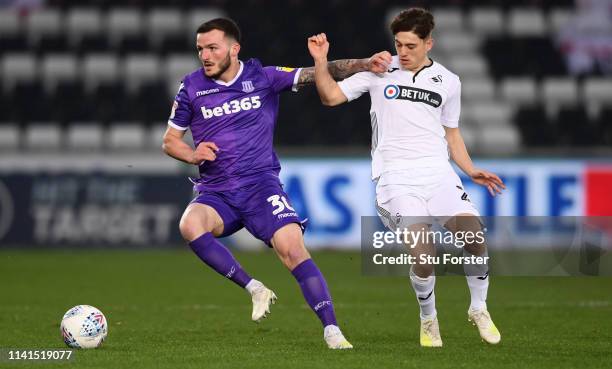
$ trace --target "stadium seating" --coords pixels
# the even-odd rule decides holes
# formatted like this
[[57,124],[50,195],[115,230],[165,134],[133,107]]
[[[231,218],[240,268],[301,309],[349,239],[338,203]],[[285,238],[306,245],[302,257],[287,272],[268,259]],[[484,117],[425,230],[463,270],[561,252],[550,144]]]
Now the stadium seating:
[[515,78],[510,77],[499,82],[500,96],[501,100],[508,104],[518,105],[520,104],[527,105],[532,104],[538,101],[538,93],[535,79],[527,77],[521,77]]
[[445,53],[453,55],[473,55],[478,52],[481,42],[480,36],[475,33],[469,32],[464,32],[462,30],[441,34],[435,38],[435,49],[440,49]]
[[479,150],[495,155],[502,155],[510,153],[515,153],[520,146],[520,138],[519,134],[512,126],[506,125],[492,126],[488,125],[483,127],[480,133]]
[[505,28],[505,19],[502,13],[502,10],[498,8],[474,8],[469,13],[467,17],[468,29],[475,34],[489,37],[495,35],[501,34]]
[[[612,106],[612,78],[603,79],[599,78],[589,78],[584,81],[582,95],[591,117],[597,116],[601,112],[602,108]],[[608,122],[612,125],[612,120]]]
[[20,139],[20,135],[19,128],[16,123],[7,122],[0,124],[0,152],[7,151],[13,151],[19,149]]
[[30,151],[41,151],[58,150],[63,144],[63,134],[62,129],[59,125],[52,122],[33,122],[26,127],[25,129],[23,141],[25,148]]
[[58,84],[74,81],[77,79],[79,72],[76,58],[70,54],[48,54],[42,59],[41,66],[42,81],[45,92],[50,95],[55,95]]
[[476,77],[478,78],[462,79],[462,101],[467,104],[490,101],[495,99],[496,95],[496,91],[494,82],[488,78]]
[[102,34],[103,30],[103,25],[101,13],[93,8],[72,8],[67,11],[65,23],[66,25],[66,34],[69,40],[69,44],[73,49],[77,49],[83,40],[90,36],[94,36]]
[[514,121],[520,132],[523,144],[529,147],[546,146],[554,145],[558,140],[557,126],[549,119],[544,108],[540,104],[529,106],[525,105],[516,111],[514,117]]
[[549,29],[552,34],[556,34],[561,31],[563,27],[567,25],[570,20],[572,16],[572,12],[571,9],[563,8],[555,8],[550,11],[549,16]]
[[101,124],[94,122],[75,122],[67,129],[66,138],[66,146],[68,150],[85,151],[97,151],[102,149],[103,137],[103,130]]
[[36,56],[26,53],[10,53],[12,54],[7,54],[2,58],[1,67],[3,89],[6,93],[12,91],[19,83],[35,81],[38,76],[38,65]]
[[34,49],[38,48],[41,51],[65,51],[66,46],[63,30],[64,21],[62,12],[58,9],[35,9],[30,15],[25,18],[25,27],[29,45]]
[[462,78],[480,77],[484,77],[488,76],[488,67],[486,61],[478,54],[473,54],[471,55],[454,55],[450,57],[447,63],[442,60],[443,64],[447,64],[449,68]]
[[439,9],[434,9],[433,13],[435,20],[436,25],[436,29],[441,33],[452,33],[460,31],[464,28],[464,24],[463,17],[461,9],[457,8],[437,8]]
[[606,147],[612,146],[612,106],[608,105],[608,106],[604,108],[600,111],[599,118],[597,121],[597,126],[600,130],[598,133],[600,136],[603,143]]
[[146,148],[146,133],[144,128],[139,122],[115,122],[110,126],[108,134],[108,148],[111,152],[120,151],[140,151]]
[[25,50],[27,46],[27,41],[22,32],[22,28],[17,13],[13,10],[0,8],[0,53],[12,52],[16,52]]
[[[303,41],[307,35],[324,29],[332,41],[332,58],[364,57],[380,49],[392,47],[387,29],[388,23],[406,4],[393,0],[386,8],[369,4],[358,10],[342,1],[330,5],[330,16],[341,20],[329,23],[300,2],[273,5],[262,2],[259,10],[275,22],[254,22],[260,18],[241,8],[201,8],[199,2],[187,0],[173,1],[171,5],[160,2],[132,1],[129,8],[119,1],[82,1],[77,6],[62,0],[49,2],[51,6],[26,12],[0,8],[0,107],[5,113],[1,119],[12,124],[0,124],[2,148],[58,148],[65,144],[68,150],[79,150],[76,139],[90,140],[96,150],[126,150],[129,145],[142,149],[159,149],[160,134],[165,128],[165,121],[182,76],[200,65],[195,54],[193,32],[203,21],[225,15],[235,18],[245,31],[242,58],[257,56],[266,64],[308,65],[312,63]],[[466,141],[476,151],[513,154],[523,147],[551,147],[557,137],[571,145],[609,145],[612,140],[612,80],[596,77],[576,78],[568,74],[555,37],[572,19],[572,1],[540,1],[537,8],[528,0],[502,4],[486,1],[431,1],[436,21],[434,58],[459,75],[463,84],[462,124]],[[349,106],[332,109],[317,106],[316,92],[309,90],[282,98],[277,143],[291,146],[320,145],[366,146],[370,138],[367,99],[360,99]],[[304,127],[301,137],[295,137],[294,126]],[[46,131],[39,134],[32,131],[32,127],[44,127]],[[126,128],[112,122],[136,122]],[[89,122],[82,130],[76,129],[80,122]],[[588,127],[582,133],[575,132],[577,126]],[[366,21],[372,27],[354,27]],[[279,29],[293,29],[279,36]],[[346,12],[352,12],[348,23]]]
[[545,36],[547,32],[547,27],[545,21],[544,14],[536,8],[514,8],[509,11],[507,28],[510,35],[514,37],[520,37],[533,36],[531,37]]
[[101,85],[113,84],[119,80],[119,63],[117,57],[112,54],[89,54],[82,59],[83,77],[84,85],[87,93],[90,93],[94,91]]

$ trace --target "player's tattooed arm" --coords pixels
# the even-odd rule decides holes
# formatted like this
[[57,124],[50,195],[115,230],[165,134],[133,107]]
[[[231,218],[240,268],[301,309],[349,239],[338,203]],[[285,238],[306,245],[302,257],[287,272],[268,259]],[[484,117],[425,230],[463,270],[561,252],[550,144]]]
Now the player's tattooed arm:
[[[387,69],[388,65],[391,61],[391,54],[386,51],[385,51],[374,54],[371,58],[355,59],[344,59],[327,62],[328,70],[333,79],[337,81],[347,78],[356,73],[360,72],[369,71],[373,73],[384,73]],[[308,67],[301,69],[297,85],[298,88],[315,83],[315,67]]]
[[[369,58],[363,59],[345,59],[327,62],[328,69],[332,77],[336,80],[342,80],[356,73],[370,70]],[[298,79],[297,87],[300,88],[304,86],[314,84],[315,80],[315,67],[308,67],[301,69]]]
[[346,102],[349,100],[336,81],[347,77],[358,72],[367,71],[377,74],[386,72],[388,66],[392,59],[390,53],[386,51],[380,52],[367,59],[353,59],[328,62],[327,56],[329,49],[329,43],[324,33],[308,37],[308,48],[309,52],[313,58],[315,64],[314,68],[306,69],[306,73],[298,79],[298,83],[306,81],[310,82],[315,81],[320,98],[322,103],[327,106],[335,106]]

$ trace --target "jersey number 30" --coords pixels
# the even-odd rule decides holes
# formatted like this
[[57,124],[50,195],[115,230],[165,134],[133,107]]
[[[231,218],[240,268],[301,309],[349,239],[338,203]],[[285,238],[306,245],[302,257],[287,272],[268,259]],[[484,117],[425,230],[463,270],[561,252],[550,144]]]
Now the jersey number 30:
[[295,211],[288,203],[285,197],[283,196],[277,195],[273,195],[266,199],[274,208],[273,213],[271,214],[276,215],[282,212],[286,209],[288,209],[292,211]]

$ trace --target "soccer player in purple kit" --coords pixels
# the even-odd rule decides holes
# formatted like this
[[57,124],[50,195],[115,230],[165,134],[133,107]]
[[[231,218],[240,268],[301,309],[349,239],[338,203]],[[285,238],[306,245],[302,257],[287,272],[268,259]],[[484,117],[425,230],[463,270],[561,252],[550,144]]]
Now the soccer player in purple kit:
[[[238,59],[240,48],[240,29],[231,19],[219,18],[203,23],[197,30],[196,45],[203,67],[185,76],[176,96],[163,140],[163,151],[174,158],[199,167],[200,177],[193,186],[198,194],[186,208],[179,225],[182,236],[188,241],[191,248],[203,262],[250,293],[253,305],[252,320],[258,322],[270,312],[270,306],[276,299],[274,292],[248,274],[229,251],[215,238],[229,235],[244,227],[253,235],[272,247],[282,262],[291,272],[297,281],[307,302],[323,324],[325,341],[330,349],[349,349],[353,346],[346,340],[337,324],[331,296],[325,279],[305,248],[300,220],[279,180],[280,164],[273,148],[273,135],[279,107],[279,93],[286,90],[296,91],[302,86],[314,83],[314,68],[263,67],[256,58],[244,62]],[[349,59],[330,62],[329,68],[335,78],[341,79],[361,71],[383,72],[388,62],[386,53],[378,53],[368,59]],[[187,129],[191,130],[196,150],[192,148],[182,139]]]

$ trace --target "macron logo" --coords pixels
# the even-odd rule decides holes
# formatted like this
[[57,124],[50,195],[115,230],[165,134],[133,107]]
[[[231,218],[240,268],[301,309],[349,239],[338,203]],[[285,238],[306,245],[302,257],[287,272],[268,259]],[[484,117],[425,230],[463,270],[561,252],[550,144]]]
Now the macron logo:
[[237,100],[233,100],[226,102],[220,106],[214,107],[209,109],[204,106],[201,107],[201,111],[203,115],[204,119],[209,119],[213,117],[220,117],[224,115],[234,114],[243,111],[247,111],[253,109],[257,109],[261,107],[260,96],[252,96]]
[[218,88],[214,88],[212,89],[197,91],[196,94],[197,97],[203,96],[214,93],[218,93],[220,91]]

